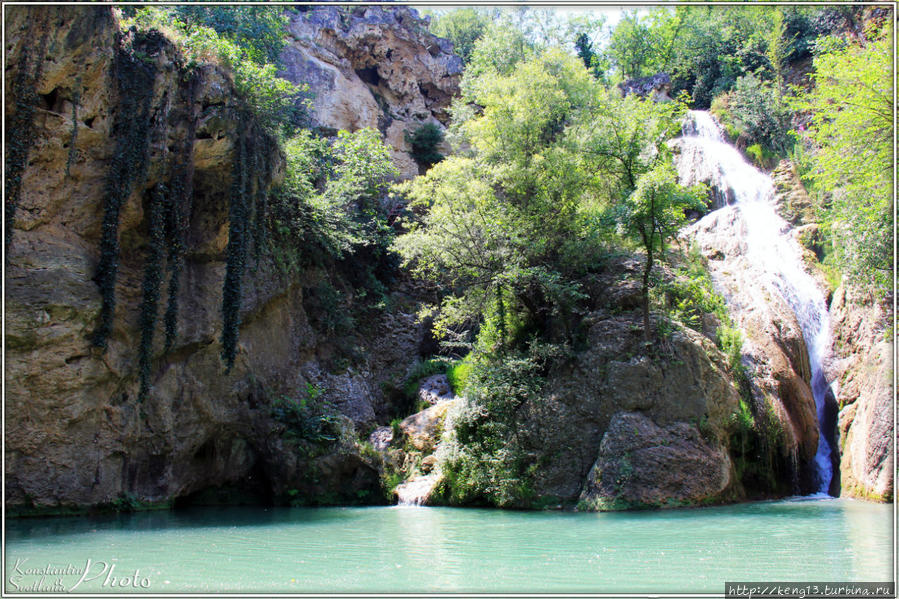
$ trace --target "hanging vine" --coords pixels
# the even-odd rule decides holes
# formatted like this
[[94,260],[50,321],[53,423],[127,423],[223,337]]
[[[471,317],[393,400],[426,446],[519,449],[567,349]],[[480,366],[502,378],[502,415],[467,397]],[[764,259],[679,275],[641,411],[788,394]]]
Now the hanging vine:
[[272,156],[278,152],[278,148],[273,139],[267,136],[263,135],[258,137],[259,145],[257,160],[261,168],[255,170],[256,191],[255,202],[255,208],[253,216],[253,232],[254,254],[257,265],[260,255],[266,250],[268,243],[268,226],[269,191],[265,182],[271,178],[273,167]]
[[164,39],[158,32],[151,31],[146,33],[131,32],[131,36],[120,36],[113,64],[118,96],[118,107],[113,125],[113,135],[117,142],[107,177],[104,199],[104,210],[100,246],[100,257],[96,278],[101,293],[102,303],[99,322],[92,339],[94,345],[105,350],[112,327],[115,308],[115,288],[119,256],[118,226],[121,207],[129,196],[135,182],[143,178],[146,170],[149,153],[150,107],[153,96],[157,63],[147,57],[146,50],[157,49]]
[[168,249],[166,262],[169,275],[167,308],[164,317],[165,341],[165,353],[170,351],[177,336],[178,296],[180,285],[180,279],[184,264],[184,254],[186,246],[186,238],[192,202],[194,169],[193,162],[193,149],[196,136],[196,117],[194,110],[196,79],[191,79],[187,98],[188,130],[182,145],[180,156],[173,157],[173,166],[170,172],[174,173],[171,180],[172,191],[166,205],[166,241]]
[[11,242],[16,212],[21,193],[22,176],[34,138],[34,115],[38,102],[37,88],[42,78],[43,68],[49,37],[49,28],[47,22],[47,13],[42,10],[40,20],[31,21],[22,39],[29,40],[35,37],[35,27],[42,29],[38,50],[34,58],[33,70],[28,69],[32,51],[27,41],[24,41],[19,60],[20,66],[13,83],[12,92],[15,102],[15,111],[7,121],[6,130],[5,181],[6,198],[5,205],[5,245],[8,249]]
[[158,308],[166,239],[165,228],[165,205],[171,201],[164,184],[156,184],[150,195],[148,226],[149,246],[147,251],[142,289],[143,295],[140,310],[140,328],[141,334],[139,350],[139,377],[140,381],[139,400],[143,401],[148,394],[152,359],[152,347]]
[[246,255],[247,227],[249,206],[247,201],[248,183],[247,168],[248,142],[245,123],[247,117],[243,114],[238,114],[238,130],[229,201],[229,238],[227,247],[226,270],[223,287],[222,313],[223,317],[222,346],[222,358],[226,368],[226,373],[230,372],[234,362],[239,334],[242,278]]

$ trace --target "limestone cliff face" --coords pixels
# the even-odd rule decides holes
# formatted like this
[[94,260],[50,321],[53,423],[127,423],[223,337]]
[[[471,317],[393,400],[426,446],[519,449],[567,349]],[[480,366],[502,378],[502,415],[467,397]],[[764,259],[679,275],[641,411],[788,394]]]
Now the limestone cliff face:
[[[887,302],[844,282],[831,296],[829,309],[831,346],[825,362],[826,378],[831,381],[839,411],[837,423],[829,422],[827,426],[837,426],[839,433],[841,494],[850,496],[888,501],[892,497],[894,481],[893,446],[894,441],[892,376],[893,348],[887,332],[891,320]],[[776,189],[775,202],[781,215],[795,226],[794,235],[805,253],[804,260],[822,286],[826,286],[823,274],[815,266],[822,253],[811,201],[791,163],[783,160],[772,174]]]
[[833,380],[838,404],[840,408],[838,424],[840,436],[841,459],[840,466],[843,492],[851,496],[889,501],[893,495],[895,466],[893,462],[894,427],[893,418],[893,406],[895,399],[892,389],[893,345],[885,334],[891,320],[882,302],[847,285],[841,285],[835,293],[831,307],[831,320],[833,343],[833,354],[827,365],[828,377]]
[[[110,7],[27,7],[10,8],[6,19],[7,85],[11,91],[21,68],[35,74],[36,61],[43,65],[34,85],[37,99],[12,241],[7,255],[6,304],[6,494],[9,507],[26,509],[107,504],[123,498],[158,503],[234,482],[269,496],[361,497],[378,491],[377,472],[370,460],[361,457],[352,432],[386,416],[391,409],[381,383],[401,376],[416,357],[422,333],[406,295],[395,295],[395,309],[370,319],[351,336],[355,359],[338,359],[333,338],[311,322],[307,299],[326,274],[315,270],[284,278],[265,259],[246,269],[242,291],[240,341],[234,369],[226,375],[221,361],[222,291],[228,235],[228,193],[236,154],[237,124],[233,116],[233,89],[229,73],[209,64],[188,73],[176,49],[161,36],[142,41],[120,29]],[[189,165],[191,186],[175,345],[165,353],[158,328],[153,349],[149,398],[138,401],[139,306],[147,252],[150,189],[173,180],[172,164]],[[124,45],[154,73],[149,100],[149,153],[144,177],[138,177],[117,219],[120,250],[113,328],[105,354],[90,344],[102,302],[96,280],[106,189],[123,118],[115,62]],[[326,448],[303,448],[285,439],[286,424],[272,417],[272,403],[282,395],[295,399],[311,388],[340,411],[339,437]],[[269,185],[280,176],[283,160],[273,143],[267,161],[271,168],[260,185]],[[350,61],[343,53],[368,51],[346,44],[334,47],[336,59]],[[7,110],[13,114],[20,98],[7,96]]]
[[308,83],[313,99],[313,125],[326,130],[355,130],[366,127],[379,129],[392,150],[394,161],[405,179],[419,174],[419,167],[411,156],[406,136],[423,124],[430,123],[443,127],[449,120],[448,108],[452,99],[457,93],[462,71],[462,60],[452,52],[452,43],[427,33],[427,21],[421,19],[413,8],[366,6],[347,10],[333,6],[307,7],[291,15],[288,30],[292,40],[282,54],[285,70],[284,77],[296,83]]

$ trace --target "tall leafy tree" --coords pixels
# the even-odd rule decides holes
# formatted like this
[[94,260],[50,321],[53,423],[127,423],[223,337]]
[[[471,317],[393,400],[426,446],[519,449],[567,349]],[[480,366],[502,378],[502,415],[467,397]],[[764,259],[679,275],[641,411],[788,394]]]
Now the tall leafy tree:
[[480,77],[472,98],[484,109],[458,126],[471,148],[472,157],[450,157],[404,187],[416,205],[428,210],[422,222],[396,242],[400,253],[419,273],[445,283],[458,292],[444,300],[439,324],[446,326],[478,321],[483,314],[494,323],[499,347],[512,343],[516,330],[547,329],[560,320],[579,296],[564,256],[583,253],[571,250],[572,241],[584,238],[579,210],[584,195],[594,188],[595,176],[584,164],[573,124],[584,122],[595,105],[599,86],[575,58],[555,49],[536,59],[519,63],[507,76],[494,71]]
[[623,232],[638,239],[646,253],[646,258],[642,279],[642,289],[644,338],[647,343],[651,340],[649,301],[650,278],[656,255],[664,250],[666,241],[675,236],[678,230],[686,224],[685,209],[703,209],[705,193],[701,188],[696,187],[687,189],[678,185],[676,172],[668,161],[659,163],[640,177],[634,190],[618,207],[618,222]]

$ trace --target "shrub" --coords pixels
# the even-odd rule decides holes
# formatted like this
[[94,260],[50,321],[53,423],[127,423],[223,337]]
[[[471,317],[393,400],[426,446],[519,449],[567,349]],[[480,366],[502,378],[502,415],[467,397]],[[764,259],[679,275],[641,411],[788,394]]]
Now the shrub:
[[452,363],[447,370],[447,377],[454,393],[461,396],[466,390],[471,374],[473,366],[471,353],[461,361]]
[[[734,122],[738,129],[745,134],[749,141],[768,148],[779,156],[786,156],[793,144],[790,134],[790,111],[770,83],[761,81],[751,74],[738,79],[729,103]],[[760,149],[756,154],[760,160],[764,158],[764,151]]]
[[444,140],[444,133],[435,123],[426,123],[417,128],[407,139],[408,142],[411,146],[413,158],[421,165],[426,166],[430,166],[443,160],[444,156],[437,151],[437,146]]
[[127,8],[123,10],[124,24],[144,31],[159,30],[172,40],[184,54],[190,67],[200,62],[216,61],[232,71],[236,91],[262,125],[271,132],[289,135],[304,124],[308,111],[308,87],[296,85],[277,76],[277,57],[284,43],[286,20],[277,8],[263,7],[153,7]]
[[295,399],[283,395],[271,403],[271,415],[277,421],[287,426],[286,438],[296,440],[302,440],[318,444],[335,442],[340,436],[340,422],[339,417],[333,407],[328,403],[319,401],[323,390],[308,382],[303,396]]
[[455,504],[490,504],[502,507],[526,507],[534,497],[533,482],[536,466],[521,426],[526,407],[541,405],[544,380],[541,375],[548,366],[548,362],[559,355],[559,348],[545,344],[532,343],[528,351],[495,358],[467,359],[469,371],[466,386],[467,404],[455,421],[455,440],[452,450],[442,457],[440,466],[445,478],[441,492],[444,498]]

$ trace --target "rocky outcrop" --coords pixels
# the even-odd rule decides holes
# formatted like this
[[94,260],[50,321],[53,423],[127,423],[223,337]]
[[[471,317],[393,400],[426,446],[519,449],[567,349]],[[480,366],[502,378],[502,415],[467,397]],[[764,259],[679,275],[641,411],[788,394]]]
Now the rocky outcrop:
[[681,421],[661,428],[643,413],[617,413],[601,441],[599,456],[589,474],[585,488],[580,497],[580,506],[596,509],[613,509],[619,506],[626,507],[680,505],[695,505],[720,498],[732,481],[732,464],[725,449],[716,443],[703,439],[696,427]]
[[419,174],[419,166],[413,158],[406,137],[423,124],[432,123],[442,128],[448,123],[450,102],[457,93],[462,71],[462,60],[452,52],[452,43],[428,33],[426,20],[421,19],[413,8],[398,6],[365,6],[354,8],[320,6],[303,8],[291,14],[288,31],[292,39],[283,52],[284,77],[296,83],[308,83],[313,99],[313,125],[326,130],[355,130],[365,127],[378,128],[393,151],[393,159],[405,179]]
[[780,216],[793,225],[803,225],[815,222],[814,208],[811,199],[802,184],[795,166],[792,162],[784,160],[779,163],[772,173],[772,178],[775,189],[775,205]]
[[[716,288],[724,297],[734,323],[744,334],[742,358],[750,383],[755,413],[772,412],[784,434],[780,441],[789,461],[796,461],[800,471],[808,470],[816,452],[818,441],[818,429],[815,403],[810,385],[811,375],[808,352],[801,328],[794,313],[768,276],[747,252],[747,224],[739,207],[728,206],[709,215],[688,229],[682,236],[695,245],[708,262],[708,267]],[[788,485],[794,484],[789,478],[799,473],[781,473],[786,476]]]
[[[586,351],[578,354],[571,365],[551,374],[544,405],[536,406],[522,431],[527,437],[525,444],[538,453],[541,465],[535,475],[535,492],[543,501],[576,502],[587,508],[663,507],[671,504],[721,501],[741,492],[728,455],[728,425],[738,406],[738,390],[722,354],[708,338],[690,329],[675,330],[648,355],[643,351],[641,322],[638,314],[618,316],[602,308],[587,317]],[[658,475],[667,466],[669,478]],[[705,466],[701,469],[694,468],[700,461]]]
[[669,74],[665,73],[659,73],[650,76],[632,79],[622,82],[618,86],[623,95],[636,94],[641,97],[648,97],[657,102],[670,102],[672,99],[669,94],[671,90],[671,79]]
[[833,344],[833,353],[827,364],[827,377],[833,381],[839,408],[839,425],[841,456],[840,466],[843,493],[851,496],[888,501],[893,497],[895,466],[893,460],[894,429],[893,414],[894,395],[892,390],[893,342],[888,337],[890,318],[884,302],[847,285],[842,285],[836,290],[831,306],[831,321]]
[[[8,10],[6,22],[7,84],[44,49],[42,73],[36,84],[34,127],[6,269],[6,498],[10,509],[37,509],[108,504],[125,497],[144,503],[164,502],[223,485],[251,486],[267,497],[316,495],[336,501],[380,495],[375,462],[362,456],[354,432],[388,420],[392,412],[386,382],[403,378],[407,367],[416,359],[423,331],[416,323],[414,299],[397,290],[391,299],[395,309],[370,316],[348,336],[343,350],[326,330],[316,327],[309,303],[326,274],[313,269],[287,277],[264,258],[246,269],[242,288],[240,338],[234,368],[227,374],[222,363],[222,288],[228,232],[228,201],[237,137],[231,76],[219,67],[201,64],[188,75],[175,47],[162,37],[121,32],[111,7],[18,7]],[[138,358],[141,289],[147,253],[150,191],[157,183],[170,183],[173,157],[190,166],[192,179],[175,344],[165,352],[158,326],[150,369],[150,394],[139,401]],[[154,71],[148,103],[151,128],[145,175],[137,179],[118,216],[119,261],[113,327],[105,353],[90,343],[102,302],[96,276],[104,214],[104,193],[113,161],[122,107],[115,63],[125,45],[133,48],[126,60],[140,60]],[[319,405],[335,405],[334,414],[306,413],[297,401],[314,397]],[[266,158],[273,168],[264,186],[278,179],[283,159],[274,148]],[[281,398],[291,399],[298,407],[275,411]],[[178,154],[193,129],[195,138],[186,155]],[[7,109],[14,112],[17,98],[7,95]]]

